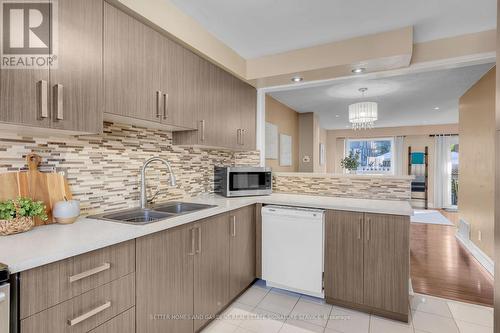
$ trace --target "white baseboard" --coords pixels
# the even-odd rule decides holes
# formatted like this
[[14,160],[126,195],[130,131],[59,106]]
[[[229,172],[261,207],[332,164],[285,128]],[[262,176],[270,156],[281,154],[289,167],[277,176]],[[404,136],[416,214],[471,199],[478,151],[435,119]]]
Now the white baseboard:
[[492,275],[494,275],[494,261],[487,255],[476,245],[472,241],[470,238],[470,232],[463,232],[466,230],[470,230],[470,224],[465,221],[461,219],[459,222],[459,227],[456,234],[456,237],[473,256],[473,257],[477,259],[482,266]]

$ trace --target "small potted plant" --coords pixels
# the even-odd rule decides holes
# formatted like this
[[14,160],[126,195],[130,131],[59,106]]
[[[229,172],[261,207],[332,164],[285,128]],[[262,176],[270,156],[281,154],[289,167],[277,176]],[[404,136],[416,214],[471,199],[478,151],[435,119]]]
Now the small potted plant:
[[352,173],[356,171],[359,166],[359,152],[353,153],[353,151],[350,151],[348,156],[341,160],[341,166],[349,172],[347,173]]
[[43,221],[47,220],[46,208],[43,202],[39,201],[33,201],[31,198],[20,197],[14,200],[0,201],[0,235],[4,236],[29,231],[34,227],[34,218],[37,217]]

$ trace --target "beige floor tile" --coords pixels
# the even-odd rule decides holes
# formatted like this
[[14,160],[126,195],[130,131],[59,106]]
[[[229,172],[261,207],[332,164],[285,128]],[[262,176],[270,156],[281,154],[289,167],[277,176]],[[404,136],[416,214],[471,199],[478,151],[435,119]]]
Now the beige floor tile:
[[241,303],[235,302],[228,307],[221,316],[221,319],[227,322],[236,326],[239,326],[244,320],[249,318],[253,315],[252,311],[254,307]]
[[493,327],[493,309],[488,307],[481,306],[459,302],[449,301],[448,304],[450,308],[452,314],[455,319],[472,323],[484,326]]
[[429,333],[457,333],[459,332],[455,322],[452,318],[447,318],[445,317],[418,311],[414,311],[412,314],[413,323],[415,330],[420,330],[425,331]]
[[443,299],[434,297],[426,296],[428,295],[415,294],[410,301],[410,306],[412,310],[425,312],[450,318],[452,317],[447,301]]
[[285,320],[282,315],[256,308],[252,312],[252,317],[243,321],[240,326],[245,329],[255,333],[277,333],[281,329],[284,324]]
[[459,329],[460,333],[493,333],[493,328],[479,325],[463,321],[457,320],[456,321],[457,325]]
[[300,298],[299,300],[293,309],[290,315],[292,319],[304,321],[320,326],[325,327],[327,323],[332,307],[331,305],[326,304],[316,303]]
[[323,333],[324,329],[323,327],[299,320],[296,320],[288,319],[285,323],[284,325],[279,332],[280,333]]
[[223,320],[215,320],[201,332],[204,333],[234,333],[237,329],[238,327],[227,322]]
[[254,332],[250,331],[246,329],[239,327],[238,327],[235,332],[232,333],[256,333]]
[[283,315],[289,315],[294,307],[297,303],[300,297],[294,294],[278,292],[271,290],[263,299],[257,306],[257,308]]
[[327,328],[336,331],[343,333],[368,333],[369,328],[370,316],[367,314],[361,312],[350,310],[335,306],[333,306],[330,318],[327,324]]
[[413,333],[413,327],[412,323],[405,323],[384,318],[372,315],[370,318],[370,328],[369,332],[372,333]]
[[251,287],[242,295],[237,299],[237,302],[245,304],[254,307],[259,303],[262,301],[269,291],[269,290],[257,287]]

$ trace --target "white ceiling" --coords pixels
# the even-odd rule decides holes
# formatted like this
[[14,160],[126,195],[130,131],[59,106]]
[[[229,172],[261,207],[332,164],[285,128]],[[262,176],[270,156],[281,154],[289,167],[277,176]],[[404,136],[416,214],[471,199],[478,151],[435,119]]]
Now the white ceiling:
[[319,0],[165,0],[172,2],[179,8],[197,21],[206,29],[242,56],[247,59],[364,35],[410,26],[414,26],[415,40],[419,42],[496,28],[496,0]]
[[[363,101],[371,101],[378,102],[378,120],[374,127],[387,127],[458,123],[458,101],[461,96],[491,68],[494,64],[483,64],[467,67],[404,75],[387,78],[367,80],[360,78],[355,78],[327,85],[314,87],[275,92],[269,93],[276,99],[299,112],[315,112],[319,117],[321,127],[328,129],[344,129],[349,127],[348,116],[348,104]],[[364,87],[369,88],[363,99],[358,89]],[[434,110],[437,106],[440,110]]]

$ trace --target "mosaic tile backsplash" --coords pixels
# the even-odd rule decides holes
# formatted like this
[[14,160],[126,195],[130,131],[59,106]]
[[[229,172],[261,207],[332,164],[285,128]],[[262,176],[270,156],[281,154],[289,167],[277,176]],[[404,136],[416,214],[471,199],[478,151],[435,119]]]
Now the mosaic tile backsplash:
[[40,137],[20,135],[9,133],[0,133],[0,172],[16,171],[25,167],[24,155],[31,152],[41,155],[43,159],[41,171],[54,169],[60,172],[65,172],[74,198],[81,201],[82,213],[86,215],[134,207],[139,204],[140,169],[144,161],[150,157],[157,156],[167,159],[171,164],[177,179],[177,187],[171,188],[168,181],[169,176],[160,163],[154,163],[147,174],[148,184],[151,195],[159,190],[157,200],[161,201],[193,196],[213,192],[213,167],[217,165],[259,165],[259,152],[236,152],[172,146],[172,132],[112,123],[104,123],[104,134],[89,136]]
[[281,174],[273,174],[273,191],[275,192],[338,197],[347,197],[365,199],[393,200],[404,201],[410,200],[411,196],[411,179],[404,179],[392,177],[370,177],[366,176],[354,177],[339,176],[339,177],[330,176],[326,177],[303,176],[299,174],[294,175],[289,173]]

